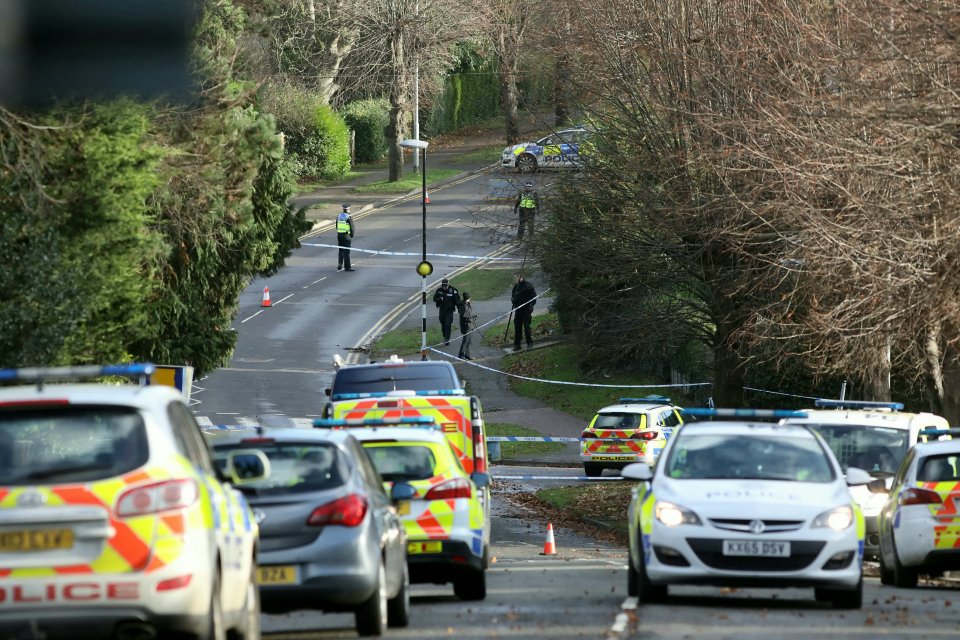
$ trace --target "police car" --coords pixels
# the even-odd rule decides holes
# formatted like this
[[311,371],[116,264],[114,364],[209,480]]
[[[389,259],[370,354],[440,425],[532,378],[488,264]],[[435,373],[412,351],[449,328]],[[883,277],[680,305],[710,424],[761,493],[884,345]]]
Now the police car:
[[836,608],[861,608],[864,519],[848,491],[848,484],[863,484],[871,481],[867,472],[849,467],[846,478],[831,451],[815,432],[804,426],[765,423],[743,418],[781,418],[793,412],[721,409],[688,410],[691,415],[741,418],[734,421],[688,423],[671,438],[654,469],[638,462],[623,469],[623,477],[644,481],[634,489],[628,513],[629,537],[628,592],[643,602],[664,601],[671,585],[692,584],[747,587],[814,587],[816,600],[831,602]]
[[328,428],[354,427],[347,431],[358,439],[384,481],[389,484],[408,483],[417,491],[415,497],[398,505],[398,513],[407,533],[407,550],[411,581],[417,583],[453,584],[455,595],[464,600],[483,600],[486,596],[485,571],[489,563],[490,526],[481,496],[491,480],[485,472],[467,473],[438,425],[430,417],[354,420],[316,420],[316,426]]
[[[879,516],[880,548],[880,572],[881,582],[902,587],[916,587],[919,574],[938,575],[944,571],[960,569],[960,450],[960,440],[949,440],[916,444],[907,455],[895,478],[887,500]],[[943,435],[960,435],[960,431],[931,430],[925,434],[936,438]]]
[[237,638],[259,639],[260,608],[256,580],[258,528],[246,500],[218,474],[200,430],[181,394],[171,387],[97,384],[53,384],[60,381],[118,376],[146,379],[155,368],[151,365],[0,370],[0,383],[20,385],[0,389],[0,637],[90,638],[145,638],[175,634],[220,640],[231,630]]
[[653,395],[640,398],[619,398],[619,404],[601,408],[581,434],[580,457],[586,476],[599,477],[605,469],[619,469],[631,463],[642,462],[652,465],[674,431],[684,423],[679,408],[671,404],[669,398]]
[[590,140],[594,132],[584,127],[576,127],[553,133],[534,142],[526,142],[507,147],[502,151],[501,167],[515,169],[523,173],[533,172],[541,168],[578,168],[582,166],[584,157],[589,154]]
[[[783,422],[806,425],[816,430],[825,440],[844,469],[850,466],[864,469],[889,489],[894,475],[911,447],[925,439],[921,432],[932,429],[943,430],[948,428],[947,420],[934,414],[903,412],[904,404],[883,402],[817,399],[814,410],[806,410],[803,417],[786,418]],[[875,559],[879,551],[878,517],[887,499],[887,492],[873,492],[866,486],[851,487],[851,493],[863,510],[866,521],[866,559]]]

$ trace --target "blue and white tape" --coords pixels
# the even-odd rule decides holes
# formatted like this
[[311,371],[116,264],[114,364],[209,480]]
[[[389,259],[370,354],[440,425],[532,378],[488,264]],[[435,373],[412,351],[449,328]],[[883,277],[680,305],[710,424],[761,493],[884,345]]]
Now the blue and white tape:
[[541,480],[564,481],[621,481],[626,479],[620,476],[600,477],[574,476],[547,476],[525,475],[495,475],[490,477],[495,480]]
[[[427,257],[439,257],[463,259],[491,261],[518,261],[520,258],[509,257],[472,256],[468,255],[441,253],[427,253]],[[350,251],[375,255],[407,257],[422,257],[422,252],[398,252],[392,251],[363,249],[355,247],[350,247]],[[322,248],[341,249],[339,245],[316,243],[308,243],[302,242],[301,245],[311,247]]]

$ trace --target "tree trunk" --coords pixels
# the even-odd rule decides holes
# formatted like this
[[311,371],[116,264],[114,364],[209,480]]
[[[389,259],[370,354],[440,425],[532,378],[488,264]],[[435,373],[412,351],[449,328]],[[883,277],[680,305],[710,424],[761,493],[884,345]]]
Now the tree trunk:
[[515,47],[508,44],[504,32],[500,34],[500,63],[499,70],[501,105],[504,116],[505,132],[507,145],[516,144],[519,140],[518,105],[518,96],[516,83],[518,66],[519,54]]
[[403,174],[403,160],[402,149],[399,144],[405,131],[405,113],[404,106],[406,95],[405,87],[406,77],[403,30],[397,29],[391,36],[390,40],[391,54],[391,70],[392,74],[389,97],[390,109],[387,133],[389,152],[389,182],[399,181]]
[[944,375],[942,367],[943,354],[941,349],[942,335],[942,321],[935,320],[926,328],[923,347],[923,378],[931,412],[943,416],[944,406]]
[[960,425],[960,355],[954,347],[947,347],[944,351],[944,358],[942,368],[944,391],[941,415],[946,418],[951,426]]
[[716,330],[713,348],[714,358],[714,393],[713,397],[716,407],[743,407],[743,389],[745,376],[746,362],[739,352],[733,333],[739,328],[724,318],[716,322]]
[[562,128],[568,125],[569,121],[571,81],[572,76],[571,69],[571,59],[569,50],[572,31],[570,16],[570,9],[568,4],[562,2],[561,7],[562,15],[560,25],[560,31],[555,48],[557,55],[555,70],[554,100],[555,108],[555,128]]

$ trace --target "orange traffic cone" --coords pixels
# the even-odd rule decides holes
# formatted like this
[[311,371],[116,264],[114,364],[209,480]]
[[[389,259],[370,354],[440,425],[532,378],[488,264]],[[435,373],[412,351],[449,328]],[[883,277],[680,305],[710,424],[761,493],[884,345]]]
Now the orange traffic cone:
[[548,523],[546,537],[543,551],[540,555],[555,555],[557,554],[552,523]]
[[270,297],[269,288],[264,286],[262,302],[261,307],[271,307],[272,305]]
[[430,204],[430,200],[429,193],[427,190],[424,195],[423,202],[425,204]]

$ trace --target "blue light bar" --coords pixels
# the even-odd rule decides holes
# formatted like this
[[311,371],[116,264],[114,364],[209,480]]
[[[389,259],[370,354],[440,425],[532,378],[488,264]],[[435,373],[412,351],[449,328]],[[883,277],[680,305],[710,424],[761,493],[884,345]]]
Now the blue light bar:
[[412,416],[410,417],[381,418],[323,419],[315,419],[312,425],[316,428],[333,428],[356,427],[383,426],[415,426],[436,425],[434,418],[426,416]]
[[722,417],[745,418],[774,418],[778,419],[787,418],[804,418],[808,417],[808,413],[803,411],[787,410],[773,409],[775,410],[763,409],[735,408],[685,408],[680,410],[682,414],[700,417]]
[[927,428],[919,432],[919,436],[928,436],[926,437],[934,436],[938,437],[947,435],[952,436],[960,436],[960,429],[949,429]]
[[331,398],[333,401],[371,398],[394,397],[421,396],[465,396],[465,389],[446,389],[444,390],[423,390],[419,391],[407,390],[403,390],[380,392],[344,393],[333,394]]
[[814,403],[816,407],[823,408],[848,409],[887,409],[895,411],[899,411],[904,409],[904,404],[899,402],[863,401],[840,400],[817,398]]
[[0,381],[37,382],[54,380],[81,379],[90,379],[107,376],[116,376],[130,378],[135,378],[151,375],[156,369],[156,365],[144,363],[142,364],[93,365],[68,367],[37,367],[0,369]]
[[623,404],[634,403],[661,403],[668,404],[672,401],[670,398],[658,395],[648,395],[648,396],[639,398],[627,397],[623,397],[619,398],[619,403]]

